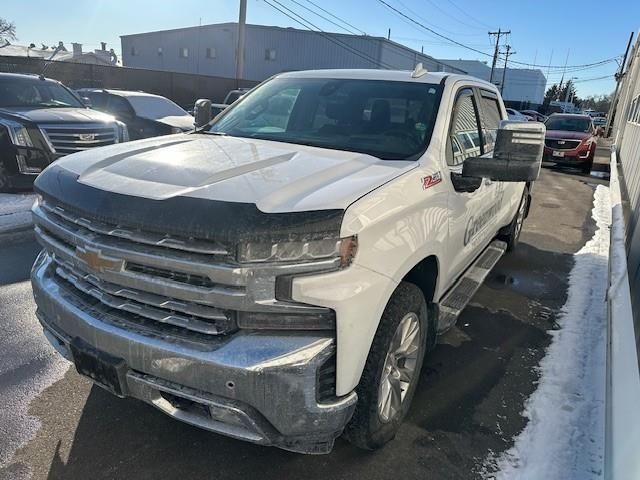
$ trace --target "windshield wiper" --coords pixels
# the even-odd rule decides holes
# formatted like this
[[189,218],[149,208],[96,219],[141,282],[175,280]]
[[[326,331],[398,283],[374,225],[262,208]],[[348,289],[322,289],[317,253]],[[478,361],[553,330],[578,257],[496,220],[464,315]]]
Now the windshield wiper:
[[204,130],[199,133],[203,133],[211,135],[222,136],[227,136],[228,134],[223,132],[211,131],[206,131]]

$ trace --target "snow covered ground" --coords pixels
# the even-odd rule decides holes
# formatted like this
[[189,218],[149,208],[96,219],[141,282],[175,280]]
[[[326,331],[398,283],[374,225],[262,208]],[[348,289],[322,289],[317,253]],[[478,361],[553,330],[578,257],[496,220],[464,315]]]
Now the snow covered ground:
[[568,296],[559,321],[560,329],[552,332],[552,341],[540,366],[540,379],[537,389],[527,402],[523,413],[529,423],[517,438],[512,448],[496,458],[489,458],[484,462],[485,478],[499,480],[507,479],[534,480],[542,479],[591,480],[604,478],[604,453],[606,322],[606,291],[608,284],[609,227],[611,223],[611,205],[608,187],[599,185],[595,192],[592,216],[596,224],[596,233],[575,256],[575,263],[570,274]]
[[0,194],[0,234],[23,228],[27,228],[32,224],[30,210],[35,200],[35,194]]

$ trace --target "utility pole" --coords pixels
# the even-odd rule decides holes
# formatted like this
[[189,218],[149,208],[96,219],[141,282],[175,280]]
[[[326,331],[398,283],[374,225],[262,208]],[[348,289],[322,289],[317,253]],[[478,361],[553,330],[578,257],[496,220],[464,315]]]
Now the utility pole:
[[607,117],[607,122],[605,128],[605,136],[608,136],[609,131],[616,111],[619,94],[619,88],[625,74],[625,66],[629,50],[631,46],[632,40],[635,32],[631,32],[622,62],[617,73],[615,74],[616,82],[616,86],[610,107]]
[[246,19],[247,0],[240,0],[238,28],[237,58],[236,73],[236,80],[238,81],[244,79],[244,61],[245,41]]
[[502,94],[504,89],[506,74],[507,68],[507,64],[509,56],[514,54],[517,52],[511,52],[511,47],[510,45],[506,45],[506,52],[504,53],[505,57],[505,61],[502,78],[502,82],[500,88],[501,96]]
[[496,36],[496,42],[492,64],[489,82],[493,84],[493,78],[496,65],[499,51],[500,37],[503,35],[510,34],[512,31],[503,31],[499,28],[498,32],[488,32],[489,36]]

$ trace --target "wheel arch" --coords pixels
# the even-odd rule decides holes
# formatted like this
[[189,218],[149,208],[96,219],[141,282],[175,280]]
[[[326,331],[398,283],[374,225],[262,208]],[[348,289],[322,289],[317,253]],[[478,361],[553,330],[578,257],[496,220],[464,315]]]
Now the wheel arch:
[[414,284],[420,288],[424,296],[427,303],[435,302],[435,296],[437,288],[440,268],[438,259],[436,255],[429,255],[413,266],[404,276],[401,280]]

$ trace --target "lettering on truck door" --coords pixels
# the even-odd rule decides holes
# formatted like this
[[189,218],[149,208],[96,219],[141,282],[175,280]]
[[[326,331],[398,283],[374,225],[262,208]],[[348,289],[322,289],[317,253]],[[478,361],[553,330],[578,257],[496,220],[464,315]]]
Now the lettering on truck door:
[[[500,183],[483,180],[479,187],[473,191],[463,191],[452,182],[449,197],[449,225],[448,260],[447,265],[449,269],[447,277],[452,281],[461,274],[468,265],[482,250],[489,242],[495,234],[497,213],[502,209],[501,205],[504,191]],[[446,154],[449,171],[452,177],[461,176],[464,159],[480,156],[485,152],[477,98],[472,87],[460,89],[456,96],[450,127],[448,133]]]

